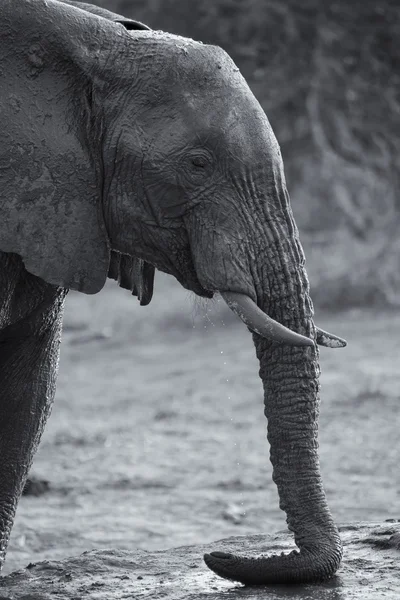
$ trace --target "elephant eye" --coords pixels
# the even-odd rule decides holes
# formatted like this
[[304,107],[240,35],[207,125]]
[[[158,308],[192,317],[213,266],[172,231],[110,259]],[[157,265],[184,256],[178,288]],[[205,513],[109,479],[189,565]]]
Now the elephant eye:
[[192,162],[193,166],[200,169],[204,169],[207,167],[208,163],[207,159],[205,157],[200,156],[192,158]]
[[204,149],[200,149],[189,153],[184,159],[182,167],[182,173],[184,177],[194,184],[201,184],[204,180],[212,175],[213,171],[213,162],[211,154]]

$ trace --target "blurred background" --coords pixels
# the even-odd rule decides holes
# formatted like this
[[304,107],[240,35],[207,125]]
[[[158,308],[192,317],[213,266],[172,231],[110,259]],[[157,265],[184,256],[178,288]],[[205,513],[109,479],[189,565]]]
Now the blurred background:
[[[348,339],[350,345],[344,350],[321,350],[321,379],[320,456],[324,482],[333,517],[339,522],[376,521],[400,518],[399,371],[400,340],[399,195],[400,151],[400,8],[397,0],[96,0],[98,5],[156,28],[221,46],[233,57],[268,116],[281,146],[293,209],[305,250],[318,325]],[[272,478],[263,407],[263,394],[252,340],[246,328],[219,301],[201,302],[170,277],[156,272],[154,297],[149,307],[140,307],[137,299],[111,281],[95,296],[68,294],[56,402],[33,466],[33,474],[46,481],[39,496],[24,496],[19,506],[5,572],[40,559],[71,555],[95,547],[159,549],[186,544],[207,543],[230,535],[269,532],[286,526]]]

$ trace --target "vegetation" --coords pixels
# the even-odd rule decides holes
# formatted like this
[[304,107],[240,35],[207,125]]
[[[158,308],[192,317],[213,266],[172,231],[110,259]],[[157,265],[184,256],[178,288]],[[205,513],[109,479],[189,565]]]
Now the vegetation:
[[121,14],[141,20],[150,26],[222,46],[235,60],[268,115],[282,148],[293,207],[307,256],[314,297],[321,304],[339,307],[357,304],[400,304],[399,238],[400,108],[400,8],[397,0],[232,0],[96,0],[97,4]]

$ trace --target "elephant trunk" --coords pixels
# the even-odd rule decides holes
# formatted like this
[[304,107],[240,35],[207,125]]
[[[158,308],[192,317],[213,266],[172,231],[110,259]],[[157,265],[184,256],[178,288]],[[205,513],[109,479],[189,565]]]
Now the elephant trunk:
[[[281,509],[286,512],[289,529],[294,532],[295,541],[301,552],[274,558],[272,562],[265,561],[256,577],[266,578],[270,581],[288,582],[321,580],[332,576],[340,564],[342,553],[339,535],[328,508],[320,474],[318,454],[318,427],[319,397],[317,348],[295,349],[286,347],[278,348],[254,335],[257,355],[260,361],[260,373],[264,388],[264,413],[268,420],[268,438],[270,445],[270,456],[273,467],[273,478],[278,488]],[[314,327],[311,321],[308,327]]]
[[[327,504],[320,474],[318,451],[319,377],[318,346],[305,348],[279,347],[257,335],[253,335],[257,356],[260,362],[260,376],[263,382],[264,392],[265,415],[268,420],[268,439],[271,447],[270,456],[273,467],[273,478],[278,488],[281,509],[286,512],[289,529],[294,532],[295,540],[301,554],[294,553],[286,557],[276,557],[269,567],[272,579],[286,582],[324,579],[332,575],[340,564],[342,553],[340,538]],[[298,264],[289,277],[288,270],[281,267],[276,271],[275,284],[276,295],[268,303],[268,309],[275,319],[298,332],[315,339],[316,335],[312,318],[313,310],[308,288],[308,280],[302,264]],[[289,290],[290,300],[285,300],[285,290]],[[293,264],[293,255],[290,261],[285,261]]]
[[[278,488],[281,509],[286,512],[289,529],[294,532],[295,541],[301,552],[295,550],[287,555],[253,558],[239,557],[219,552],[214,552],[205,556],[206,564],[220,576],[247,584],[260,584],[316,581],[328,578],[334,574],[340,563],[342,555],[341,541],[327,504],[320,474],[318,452],[319,376],[318,345],[298,347],[280,344],[253,333],[257,356],[260,362],[260,376],[263,382],[264,392],[265,414],[268,420],[268,439],[271,447],[270,456],[273,467],[273,478]],[[318,336],[312,319],[313,313],[303,255],[293,221],[292,236],[288,238],[287,233],[277,231],[273,252],[261,267],[262,272],[259,276],[260,285],[257,290],[258,306],[269,316],[289,329],[314,340]]]

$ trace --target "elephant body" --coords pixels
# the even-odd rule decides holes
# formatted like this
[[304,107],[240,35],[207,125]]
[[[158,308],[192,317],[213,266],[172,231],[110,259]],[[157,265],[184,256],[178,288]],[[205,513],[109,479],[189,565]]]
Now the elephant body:
[[214,552],[205,555],[206,564],[220,576],[250,584],[311,581],[331,577],[341,562],[341,543],[325,499],[318,463],[319,362],[317,344],[340,347],[345,342],[315,327],[303,252],[290,206],[279,147],[266,116],[235,65],[222,49],[162,32],[152,32],[147,26],[91,5],[65,0],[18,0],[0,0],[0,112],[3,124],[0,136],[0,383],[0,565],[4,559],[16,507],[54,397],[64,301],[69,288],[88,294],[100,292],[108,275],[138,296],[142,305],[151,301],[155,268],[173,275],[187,289],[208,299],[218,292],[252,331],[265,393],[265,404],[274,480],[299,552],[255,559]]

